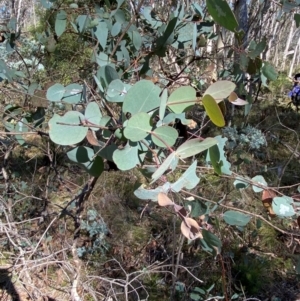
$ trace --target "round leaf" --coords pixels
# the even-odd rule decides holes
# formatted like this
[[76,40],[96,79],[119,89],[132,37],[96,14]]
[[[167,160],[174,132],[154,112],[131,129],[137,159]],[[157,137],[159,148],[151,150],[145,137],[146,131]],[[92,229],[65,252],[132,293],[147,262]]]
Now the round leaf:
[[223,99],[228,97],[234,90],[236,86],[233,82],[226,80],[221,80],[219,81],[218,81],[209,86],[207,90],[205,91],[204,95],[208,94],[211,96],[215,99],[217,103],[221,102]]
[[[263,177],[264,176],[259,175],[254,177],[251,180],[255,183],[257,183],[263,186],[267,186],[267,183]],[[265,189],[257,186],[253,185],[252,186],[253,190],[258,193],[259,192],[263,191]]]
[[150,116],[146,113],[145,112],[141,112],[132,116],[128,122],[126,127],[124,131],[124,134],[126,138],[132,140],[130,141],[136,142],[141,140],[145,138],[151,130],[150,120]]
[[100,176],[104,169],[104,165],[102,157],[96,156],[93,161],[94,153],[93,149],[92,149],[88,147],[79,146],[68,152],[67,153],[68,158],[72,161],[76,163],[83,168],[92,176],[96,177]]
[[63,96],[63,101],[70,104],[77,104],[81,101],[82,95],[82,91],[83,89],[81,85],[74,83],[65,87],[65,92]]
[[234,185],[236,189],[244,189],[248,187],[250,185],[246,182],[244,182],[242,178],[238,178],[234,181],[233,185]]
[[61,100],[64,95],[65,91],[65,87],[62,85],[58,83],[50,87],[47,91],[46,96],[49,101],[57,102]]
[[128,142],[127,144],[124,148],[120,150],[120,149],[115,150],[113,154],[113,160],[117,166],[120,170],[129,170],[133,168],[138,164],[140,163],[138,157],[138,149],[137,145],[130,145]]
[[157,146],[162,147],[166,147],[166,145],[171,146],[173,146],[175,143],[178,137],[178,133],[177,130],[172,127],[168,126],[163,126],[156,128],[153,132],[151,136],[152,138],[152,140]]
[[283,217],[290,217],[295,215],[295,211],[292,205],[293,204],[293,200],[291,198],[284,196],[282,197],[275,197],[273,198],[272,207],[276,215]]
[[138,82],[130,89],[125,97],[123,105],[123,112],[128,112],[132,114],[135,114],[139,112],[148,112],[154,109],[159,107],[160,103],[160,98],[159,96],[160,92],[160,88],[151,81],[146,80],[142,80]]
[[197,99],[196,95],[196,91],[193,87],[189,86],[185,86],[177,89],[171,94],[168,100],[167,104],[168,108],[174,112],[175,113],[180,113],[184,112],[184,110],[193,105],[194,105]]
[[[82,141],[85,137],[87,133],[88,128],[79,125],[82,120],[84,120],[84,116],[80,113],[76,111],[69,111],[62,117],[56,114],[49,120],[49,135],[51,140],[55,143],[61,145],[69,145],[76,144]],[[67,124],[69,125],[57,124],[58,122]]]

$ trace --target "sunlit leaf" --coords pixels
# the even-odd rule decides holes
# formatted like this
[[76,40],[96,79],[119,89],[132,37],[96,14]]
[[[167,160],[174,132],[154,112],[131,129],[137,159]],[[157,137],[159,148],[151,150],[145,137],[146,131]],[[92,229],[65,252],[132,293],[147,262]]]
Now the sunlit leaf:
[[135,114],[139,112],[148,112],[154,109],[159,107],[160,103],[160,98],[159,96],[160,92],[160,88],[150,81],[146,80],[142,80],[138,82],[129,90],[124,99],[123,106],[123,112],[128,112],[132,114]]
[[225,125],[225,120],[221,110],[215,99],[210,95],[206,93],[202,99],[202,103],[204,107],[207,114],[212,122],[216,125],[220,127],[226,126]]
[[49,101],[53,101],[56,102],[61,100],[64,95],[65,91],[65,87],[62,85],[57,83],[50,87],[47,91],[46,96]]
[[157,128],[151,133],[152,140],[156,145],[160,147],[164,147],[168,146],[170,147],[174,145],[178,137],[178,133],[176,129],[172,127],[168,126],[162,126]]
[[174,202],[164,193],[160,192],[158,195],[158,204],[161,206],[167,206],[174,205]]
[[154,182],[162,176],[166,171],[170,169],[172,172],[176,167],[178,162],[178,158],[176,156],[175,152],[172,152],[164,161],[157,170],[152,176],[153,182],[152,180],[152,184]]
[[159,116],[160,120],[163,120],[165,115],[166,108],[168,97],[168,90],[166,89],[164,89],[160,98],[161,98],[161,100],[159,108]]
[[180,113],[184,112],[184,110],[193,105],[194,105],[197,100],[196,95],[196,91],[193,87],[189,86],[184,86],[175,90],[170,96],[167,103],[168,108],[175,113]]
[[196,175],[197,161],[194,161],[189,167],[180,177],[175,183],[171,184],[171,187],[172,191],[178,192],[182,189],[184,188],[188,189],[192,189],[196,187],[200,180]]
[[[80,127],[80,123],[84,120],[84,116],[80,113],[76,111],[68,111],[64,116],[60,116],[56,114],[49,120],[49,135],[51,140],[55,143],[61,145],[69,145],[76,144],[82,141],[85,137],[89,128],[81,126]],[[57,124],[59,123],[65,123],[63,124]]]
[[216,101],[217,103],[228,97],[234,90],[236,86],[233,82],[226,80],[221,80],[214,83],[208,87],[204,94],[204,97],[207,93],[208,94],[213,97]]
[[122,149],[118,149],[114,151],[113,156],[113,160],[117,166],[120,170],[129,170],[133,168],[138,164],[141,162],[139,162],[138,153],[138,145],[135,143],[127,143],[125,147]]
[[131,117],[126,126],[124,132],[124,134],[126,138],[132,140],[130,141],[136,142],[141,140],[145,138],[151,130],[150,120],[150,116],[147,113],[143,112],[139,112]]
[[90,102],[87,106],[85,112],[85,117],[87,121],[91,123],[91,124],[90,128],[95,131],[99,130],[99,128],[97,127],[93,127],[92,124],[100,126],[101,124],[102,126],[101,121],[102,115],[100,111],[99,106],[96,102]]
[[[263,186],[266,186],[267,188],[267,183],[263,177],[264,176],[259,175],[254,177],[251,180],[252,182],[257,183]],[[263,191],[265,189],[258,186],[252,185],[253,190],[258,193],[259,192]]]
[[293,199],[289,197],[285,196],[281,197],[275,197],[273,198],[272,207],[276,215],[280,216],[281,217],[290,217],[295,215],[296,214],[293,206]]
[[214,138],[207,138],[203,140],[199,138],[194,138],[196,139],[192,139],[185,142],[176,150],[176,154],[179,158],[184,159],[193,156],[206,150],[214,145],[218,143],[218,141]]

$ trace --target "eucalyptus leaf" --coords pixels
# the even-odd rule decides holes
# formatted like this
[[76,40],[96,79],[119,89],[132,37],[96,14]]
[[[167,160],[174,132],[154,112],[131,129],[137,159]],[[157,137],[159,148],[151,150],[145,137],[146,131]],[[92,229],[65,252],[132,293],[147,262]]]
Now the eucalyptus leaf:
[[227,1],[223,0],[206,0],[206,6],[209,13],[213,18],[216,23],[229,30],[233,32],[238,28],[238,23]]
[[189,86],[183,86],[173,91],[168,100],[167,105],[170,110],[175,113],[180,113],[184,112],[187,108],[193,106],[197,100],[196,94],[196,90],[193,87]]
[[61,101],[65,93],[65,87],[62,85],[57,83],[50,87],[47,91],[46,96],[49,101],[58,102],[56,101]]
[[55,31],[58,37],[59,37],[65,32],[67,23],[67,15],[65,11],[64,10],[60,10],[57,14],[55,22]]
[[[61,145],[69,145],[76,144],[82,141],[85,137],[87,133],[88,129],[87,127],[80,126],[81,122],[84,120],[84,116],[80,113],[76,111],[68,111],[64,116],[60,116],[56,114],[49,120],[49,135],[51,140],[55,143]],[[65,123],[63,124],[57,124],[59,123]]]
[[199,138],[194,138],[196,139],[191,139],[183,143],[176,151],[176,153],[179,158],[184,159],[195,155],[206,150],[214,145],[215,145],[219,142],[214,138],[207,138],[203,140]]
[[281,197],[274,197],[272,203],[272,208],[275,214],[281,217],[290,217],[295,215],[296,214],[293,206],[293,199],[285,196]]
[[120,170],[129,170],[133,168],[138,164],[141,162],[139,162],[138,153],[138,145],[135,143],[130,143],[128,142],[123,149],[116,149],[113,154],[113,160],[117,166]]
[[202,103],[204,107],[206,112],[210,119],[216,126],[223,127],[225,126],[225,120],[221,110],[218,104],[214,98],[211,95],[207,94],[206,93],[202,99]]
[[196,187],[200,180],[196,175],[197,161],[194,161],[189,167],[180,177],[175,183],[171,184],[171,187],[172,191],[179,192],[180,192],[180,190],[184,188],[188,189],[192,189]]
[[178,137],[178,133],[177,130],[172,127],[168,126],[162,126],[157,128],[151,133],[152,140],[157,146],[162,147],[170,147],[174,145]]
[[[266,186],[267,188],[267,183],[263,177],[264,176],[258,175],[254,177],[251,180],[252,182],[257,183],[263,186]],[[259,192],[263,191],[265,189],[258,186],[252,185],[253,190],[258,193]]]
[[[218,103],[229,96],[234,90],[236,86],[233,82],[226,80],[219,80],[208,87],[204,94],[204,97],[207,93],[208,94],[213,97],[216,101]],[[224,0],[220,0],[222,1]]]
[[160,98],[159,96],[160,92],[160,88],[151,81],[146,80],[142,80],[133,85],[132,87],[125,96],[123,104],[123,111],[128,113],[135,114],[139,112],[148,112],[154,109],[159,107],[160,103]]
[[251,216],[240,212],[229,210],[230,211],[226,211],[223,216],[225,222],[230,225],[243,227],[247,225],[250,221],[251,220]]
[[80,103],[82,96],[82,92],[83,88],[81,85],[74,83],[65,87],[65,91],[62,100],[67,103],[74,104],[76,104]]
[[[101,124],[102,126],[101,121],[102,115],[100,111],[99,105],[95,102],[90,102],[87,106],[85,112],[85,119],[92,124],[100,126]],[[93,127],[91,124],[90,128],[95,131],[99,130],[99,128],[97,127]]]
[[173,171],[176,167],[178,163],[178,159],[175,152],[172,152],[164,161],[157,170],[153,173],[152,178],[153,179],[152,183],[156,181],[158,179],[168,170],[169,170]]
[[151,130],[150,120],[150,116],[147,113],[143,112],[139,112],[131,117],[127,124],[127,125],[124,131],[124,134],[126,138],[132,140],[130,141],[136,142],[141,140],[145,138]]

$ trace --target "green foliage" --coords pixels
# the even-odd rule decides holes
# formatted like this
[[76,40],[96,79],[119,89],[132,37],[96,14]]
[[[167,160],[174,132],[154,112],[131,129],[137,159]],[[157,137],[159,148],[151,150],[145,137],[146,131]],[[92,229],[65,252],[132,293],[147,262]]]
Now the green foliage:
[[92,242],[91,246],[85,247],[87,246],[78,247],[77,252],[79,257],[83,257],[89,254],[97,253],[104,254],[108,251],[109,246],[105,238],[109,232],[107,227],[105,223],[101,219],[97,211],[93,210],[88,210],[87,213],[86,220],[81,220],[81,229],[87,232],[89,237]]
[[258,129],[249,125],[247,125],[247,126],[239,130],[238,131],[236,127],[224,127],[222,130],[223,134],[227,139],[228,137],[228,142],[226,145],[229,149],[233,149],[239,145],[243,146],[244,147],[248,147],[252,150],[258,150],[262,147],[267,145],[266,139],[262,132]]
[[208,11],[211,15],[216,23],[217,23],[223,27],[233,32],[237,29],[238,25],[237,20],[236,20],[234,15],[228,4],[225,0],[217,1],[219,0],[206,0],[206,3]]
[[[181,221],[181,232],[190,241],[199,239],[199,244],[203,250],[215,256],[222,255],[222,241],[218,231],[220,222],[225,222],[227,228],[243,231],[252,224],[251,213],[245,214],[232,207],[221,215],[215,213],[225,199],[214,193],[206,201],[197,190],[199,183],[206,180],[210,186],[210,179],[225,175],[234,180],[233,186],[241,192],[250,185],[255,193],[265,192],[268,187],[267,181],[260,175],[250,178],[232,173],[232,158],[227,150],[241,149],[256,152],[267,146],[266,138],[258,128],[248,125],[240,129],[226,126],[226,103],[237,105],[247,105],[245,111],[250,110],[253,98],[245,90],[243,80],[246,71],[261,82],[252,84],[257,88],[277,79],[278,73],[270,63],[262,60],[261,56],[267,45],[267,40],[251,41],[245,50],[242,41],[243,32],[237,32],[238,24],[233,12],[225,0],[207,0],[206,5],[210,16],[206,16],[200,6],[195,3],[188,8],[180,4],[164,16],[148,7],[138,7],[134,17],[130,15],[126,2],[120,1],[99,6],[92,2],[50,1],[40,0],[45,11],[40,25],[34,33],[38,42],[28,42],[28,56],[33,55],[31,61],[22,59],[22,63],[8,64],[4,59],[0,59],[0,79],[11,84],[22,81],[23,93],[32,96],[46,83],[50,83],[44,94],[49,106],[28,110],[13,104],[8,105],[3,112],[4,126],[21,146],[26,144],[23,134],[31,131],[47,137],[48,145],[56,144],[72,164],[79,166],[95,180],[103,173],[105,161],[113,163],[122,171],[138,168],[145,177],[146,181],[137,181],[134,195],[142,200],[150,200],[164,207],[170,206]],[[199,74],[206,74],[205,68],[216,58],[197,44],[201,39],[204,46],[219,37],[214,30],[216,24],[234,33],[238,44],[230,49],[222,67],[218,66],[218,80],[210,85],[212,75],[206,83]],[[86,221],[82,221],[80,227],[92,240],[91,245],[77,247],[78,257],[97,252],[103,253],[107,247],[105,240],[108,229],[94,210],[89,210]],[[270,205],[277,217],[290,218],[299,216],[293,199],[284,195],[271,198]],[[256,271],[249,269],[248,263],[238,268],[246,286],[258,287]],[[203,130],[205,121],[187,116],[197,105],[208,118],[215,132],[208,136]],[[195,287],[189,296],[193,301],[212,297],[210,290]],[[42,79],[29,76],[34,68],[46,69]],[[178,281],[175,289],[183,294],[185,285]],[[51,169],[55,164],[49,146],[45,151],[51,159]],[[185,196],[195,190],[193,201],[189,204]],[[6,42],[8,51],[13,51],[15,41]],[[7,26],[12,32],[16,22],[13,17]],[[41,64],[34,62],[38,55],[43,57]],[[240,99],[237,95],[247,94],[247,101]],[[231,55],[236,51],[238,55],[233,61]],[[178,172],[174,178],[168,175],[174,171]],[[195,16],[201,16],[200,23]],[[37,54],[36,43],[40,47]],[[214,225],[212,218],[218,221]],[[204,160],[212,166],[205,165]],[[179,206],[178,201],[185,203]]]

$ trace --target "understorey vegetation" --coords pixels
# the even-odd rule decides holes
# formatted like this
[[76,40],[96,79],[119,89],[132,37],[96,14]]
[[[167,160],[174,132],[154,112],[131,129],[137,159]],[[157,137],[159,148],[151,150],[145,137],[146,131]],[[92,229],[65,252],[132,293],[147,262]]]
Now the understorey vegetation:
[[[295,62],[298,45],[299,7],[300,1],[233,1],[217,0],[195,1],[95,1],[41,0],[34,3],[19,0],[10,4],[0,2],[1,33],[0,38],[0,152],[1,161],[0,188],[0,293],[9,300],[107,300],[247,300],[296,301],[300,294],[299,278],[300,272],[300,214],[299,115],[287,95],[293,84],[288,78],[287,63],[296,73]],[[289,47],[293,48],[294,57],[290,58]],[[291,27],[294,36],[285,35]]]

